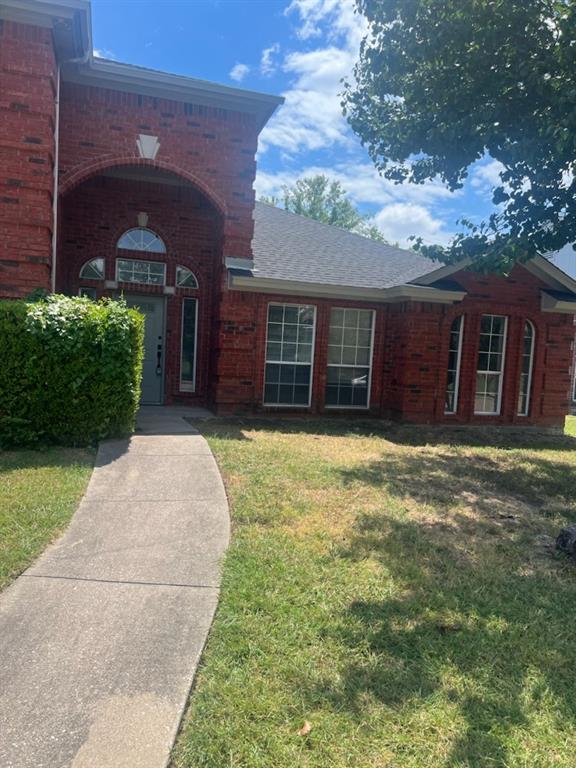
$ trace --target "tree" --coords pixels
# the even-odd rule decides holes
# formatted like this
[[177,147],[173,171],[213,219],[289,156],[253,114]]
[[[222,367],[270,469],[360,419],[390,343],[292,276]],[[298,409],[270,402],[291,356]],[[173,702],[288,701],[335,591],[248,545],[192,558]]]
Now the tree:
[[344,83],[343,108],[353,129],[360,137],[383,176],[396,182],[422,183],[439,177],[452,191],[461,188],[473,163],[487,155],[503,165],[492,198],[498,210],[479,226],[464,220],[465,229],[448,248],[418,246],[429,254],[450,262],[470,256],[489,268],[509,269],[514,263],[576,242],[576,183],[574,178],[576,151],[576,9],[574,0],[356,0],[357,8],[366,18],[369,26],[354,73],[355,83]]
[[[363,216],[346,196],[346,193],[339,181],[332,181],[326,176],[322,174],[315,175],[298,179],[292,187],[284,185],[282,203],[284,208],[289,211],[331,225],[352,231],[365,237],[382,242],[387,242],[384,236],[377,226],[369,223],[368,217]],[[276,196],[268,197],[262,196],[259,200],[276,206],[280,206],[280,200]]]

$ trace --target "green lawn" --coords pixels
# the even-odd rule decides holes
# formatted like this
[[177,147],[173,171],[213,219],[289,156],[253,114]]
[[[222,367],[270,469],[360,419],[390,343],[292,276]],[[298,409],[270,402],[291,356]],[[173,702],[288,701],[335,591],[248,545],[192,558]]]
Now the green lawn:
[[[233,508],[234,536],[225,565],[221,603],[173,758],[174,768],[457,768],[574,768],[576,749],[576,566],[553,552],[552,539],[563,524],[576,521],[576,441],[569,438],[485,438],[399,427],[381,428],[341,423],[287,422],[215,422],[201,426],[224,471]],[[297,734],[306,720],[312,727],[308,737]]]
[[69,449],[56,448],[44,451],[0,451],[0,589],[5,586],[28,566],[41,552],[65,527],[85,489],[93,467],[94,451],[87,449]]

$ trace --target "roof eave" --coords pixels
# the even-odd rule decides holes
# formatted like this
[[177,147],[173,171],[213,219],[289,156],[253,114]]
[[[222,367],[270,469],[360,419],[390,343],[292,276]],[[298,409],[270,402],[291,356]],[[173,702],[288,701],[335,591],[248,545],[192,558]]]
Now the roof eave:
[[258,121],[258,130],[261,130],[277,107],[285,101],[283,97],[236,88],[184,76],[147,69],[119,62],[93,57],[82,65],[72,65],[64,69],[63,76],[65,81],[91,86],[102,87],[155,97],[193,103],[241,112],[255,115]]
[[552,295],[546,291],[541,291],[541,308],[542,312],[551,313],[567,314],[576,315],[576,295],[573,299],[559,298]]
[[320,298],[331,298],[347,300],[355,300],[376,303],[389,303],[407,301],[421,301],[445,304],[452,304],[463,300],[466,295],[466,291],[443,290],[410,284],[396,286],[384,289],[370,288],[296,281],[268,278],[245,274],[241,275],[228,272],[228,286],[231,290],[282,295],[305,296]]
[[571,293],[576,294],[576,281],[561,269],[552,263],[550,260],[543,256],[538,255],[523,265],[528,271],[553,288],[563,290],[567,290]]
[[0,18],[31,25],[52,29],[57,58],[60,63],[71,60],[86,60],[92,53],[92,38],[90,4],[87,0],[3,0],[0,6]]
[[[544,256],[537,255],[520,265],[552,288],[559,289],[563,289],[576,294],[576,280],[572,279],[570,276]],[[424,275],[412,281],[413,284],[424,285],[430,285],[437,281],[442,279],[466,268],[472,264],[472,259],[468,258],[453,264],[447,265]]]

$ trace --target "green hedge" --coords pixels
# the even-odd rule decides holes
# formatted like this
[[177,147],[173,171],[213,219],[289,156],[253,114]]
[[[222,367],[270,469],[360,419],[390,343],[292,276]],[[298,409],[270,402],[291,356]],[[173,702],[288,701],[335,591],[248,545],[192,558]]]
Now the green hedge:
[[105,437],[126,434],[133,430],[140,394],[143,348],[144,317],[121,301],[103,300],[97,303],[85,298],[51,296],[44,300],[32,303],[21,301],[0,301],[0,447],[49,443],[83,445]]

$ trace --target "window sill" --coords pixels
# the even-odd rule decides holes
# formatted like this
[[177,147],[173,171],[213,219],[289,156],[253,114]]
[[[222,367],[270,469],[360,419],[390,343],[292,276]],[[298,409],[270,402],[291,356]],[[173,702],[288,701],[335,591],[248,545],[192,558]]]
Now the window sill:
[[337,411],[346,410],[366,411],[370,410],[370,406],[366,406],[332,405],[325,405],[324,408],[326,410],[339,410]]
[[288,408],[303,409],[307,409],[311,407],[311,403],[305,404],[295,404],[273,403],[269,403],[263,402],[262,406],[266,408]]

